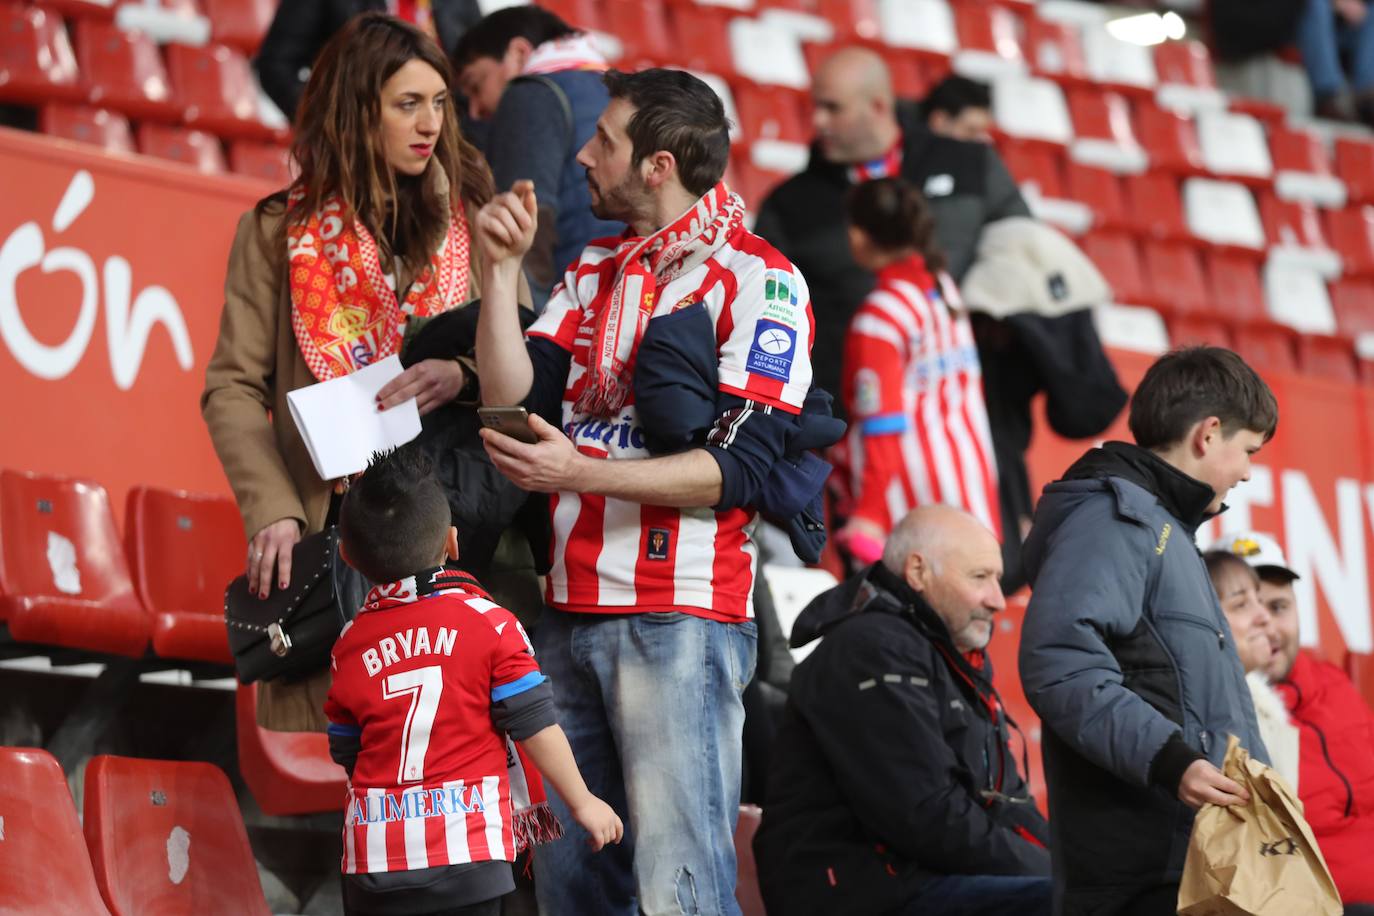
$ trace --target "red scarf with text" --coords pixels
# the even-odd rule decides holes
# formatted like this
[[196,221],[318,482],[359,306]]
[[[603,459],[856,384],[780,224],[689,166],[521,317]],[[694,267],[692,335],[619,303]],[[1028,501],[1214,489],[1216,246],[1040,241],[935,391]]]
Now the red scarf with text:
[[585,385],[574,406],[578,413],[605,417],[621,409],[630,389],[633,357],[657,303],[659,289],[711,258],[743,223],[745,209],[742,199],[721,181],[676,220],[647,237],[633,237],[628,228],[614,254],[615,276],[613,283],[602,285],[591,305],[595,324]]
[[[400,300],[381,266],[377,242],[357,219],[345,220],[342,199],[333,196],[303,222],[290,225],[287,235],[292,327],[302,355],[314,378],[324,381],[351,373],[399,351],[408,318],[437,315],[464,301],[469,282],[469,232],[462,204],[455,204],[442,242]],[[299,189],[291,197],[292,205],[304,196]]]

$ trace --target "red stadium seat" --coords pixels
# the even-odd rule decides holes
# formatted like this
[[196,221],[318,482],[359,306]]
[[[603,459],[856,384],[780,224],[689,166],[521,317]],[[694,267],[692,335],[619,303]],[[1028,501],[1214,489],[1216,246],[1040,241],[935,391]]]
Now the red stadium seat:
[[100,485],[81,480],[0,470],[0,622],[6,623],[15,641],[134,657],[142,657],[149,641],[150,621],[133,590],[106,492]]
[[1146,174],[1126,176],[1124,180],[1129,213],[1134,225],[1134,230],[1143,236],[1159,239],[1186,241],[1193,237],[1185,221],[1182,200],[1178,183],[1172,175],[1161,172],[1151,172]]
[[1317,209],[1313,203],[1281,200],[1272,193],[1260,193],[1259,198],[1261,216],[1266,235],[1272,245],[1314,249],[1330,249]]
[[5,914],[31,914],[40,916],[101,916],[108,913],[100,894],[67,782],[58,761],[44,749],[0,747],[0,898]]
[[835,26],[837,39],[843,41],[863,40],[874,41],[879,40],[880,28],[877,9],[877,0],[813,0],[814,11],[828,20]]
[[44,106],[40,114],[40,129],[44,134],[99,146],[107,152],[122,153],[133,153],[135,149],[129,122],[123,115],[108,110],[79,105],[51,103]]
[[669,20],[675,40],[675,63],[685,68],[718,74],[732,80],[736,77],[727,30],[729,14],[716,8],[679,5],[669,7]]
[[75,101],[82,96],[78,78],[77,62],[61,18],[55,12],[36,8],[7,5],[0,7],[0,101],[31,105],[51,100]]
[[1134,239],[1123,233],[1094,231],[1085,236],[1080,243],[1083,250],[1103,274],[1112,288],[1114,302],[1139,305],[1149,303],[1153,298],[1146,282],[1140,254]]
[[999,146],[1003,162],[1017,183],[1022,185],[1033,184],[1041,196],[1049,198],[1061,198],[1065,196],[1062,157],[1058,150],[1045,145],[1006,141]]
[[1197,250],[1189,245],[1172,242],[1149,241],[1144,244],[1144,260],[1148,281],[1151,285],[1151,300],[1147,303],[1167,314],[1187,314],[1212,313],[1204,277]]
[[223,772],[209,763],[160,761],[101,755],[90,758],[85,775],[84,830],[98,885],[112,913],[118,916],[209,913],[225,916],[266,916],[269,912],[233,788]]
[[1072,158],[1080,162],[1109,169],[1118,173],[1138,173],[1144,171],[1148,163],[1147,155],[1135,136],[1131,123],[1129,101],[1119,93],[1103,91],[1099,88],[1084,88],[1071,91],[1067,96],[1076,138],[1071,145]]
[[603,0],[603,22],[622,42],[624,49],[622,63],[625,68],[643,64],[659,65],[671,62],[675,55],[675,43],[673,34],[669,27],[667,15],[663,0]]
[[1125,200],[1125,195],[1120,178],[1109,170],[1079,163],[1070,160],[1066,167],[1066,189],[1068,197],[1086,204],[1093,210],[1095,228],[1113,230],[1128,229],[1132,224]]
[[761,809],[753,805],[741,805],[734,837],[737,860],[737,879],[735,895],[743,916],[766,916],[758,880],[757,867],[754,857],[752,844],[754,836],[761,822]]
[[774,86],[764,87],[746,83],[734,87],[733,93],[741,130],[746,141],[773,140],[809,144],[811,134],[805,94]]
[[1358,380],[1357,362],[1354,349],[1349,340],[1338,337],[1304,334],[1298,338],[1298,361],[1304,375],[1354,385]]
[[257,685],[240,685],[237,692],[236,713],[239,764],[244,780],[261,809],[269,815],[281,816],[342,810],[346,799],[346,773],[330,758],[327,738],[323,733],[274,731],[261,728],[257,723]]
[[1262,374],[1271,372],[1284,373],[1297,373],[1297,364],[1294,351],[1295,335],[1291,330],[1274,325],[1241,326],[1235,330],[1235,350],[1253,369]]
[[1070,84],[1087,83],[1089,79],[1079,32],[1075,26],[1066,23],[1044,20],[1031,15],[1027,19],[1024,46],[1029,64],[1035,74]]
[[1351,201],[1365,203],[1374,203],[1374,141],[1362,138],[1346,137],[1336,138],[1334,146],[1336,175],[1344,182]]
[[1019,28],[1016,15],[1003,6],[979,4],[960,4],[954,7],[955,26],[959,47],[953,58],[954,68],[962,74],[973,78],[988,80],[1003,75],[1015,75],[1025,72],[1026,66],[1018,34]]
[[228,137],[259,139],[277,138],[278,132],[259,121],[256,85],[248,60],[240,53],[224,45],[210,45],[203,48],[171,43],[167,48],[168,68],[175,88],[174,99],[183,107],[185,122],[190,126]]
[[1216,89],[1216,83],[1210,55],[1205,44],[1197,41],[1167,41],[1154,47],[1154,62],[1160,85],[1181,85],[1204,89]]
[[87,90],[91,103],[120,111],[133,118],[171,121],[180,120],[181,111],[172,101],[169,81],[156,45],[148,36],[136,31],[125,31],[108,22],[91,21],[82,23],[77,33],[77,49],[83,84]]
[[1334,174],[1330,158],[1320,137],[1310,130],[1280,124],[1270,126],[1267,131],[1275,177],[1275,191],[1281,199],[1304,201],[1329,206],[1343,206],[1347,196],[1345,186]]
[[1374,277],[1374,205],[1358,205],[1341,210],[1328,211],[1328,237],[1343,260],[1345,276]]
[[282,146],[238,139],[229,146],[229,160],[230,168],[234,173],[267,180],[280,187],[285,187],[291,182],[291,177],[288,148]]
[[1170,341],[1173,346],[1188,346],[1205,345],[1229,348],[1234,346],[1231,332],[1227,325],[1218,319],[1198,316],[1177,317],[1169,322]]
[[1264,292],[1258,267],[1254,259],[1243,254],[1229,253],[1211,253],[1206,259],[1208,286],[1211,310],[1233,322],[1262,322],[1268,320]]
[[[61,16],[82,20],[93,18],[99,20],[108,20],[112,18],[115,5],[108,0],[37,0],[34,5],[52,10]],[[81,23],[75,23],[79,28]]]
[[278,4],[277,0],[200,0],[211,23],[213,40],[235,48],[247,55],[252,55],[257,49],[271,24]]
[[1201,150],[1195,127],[1191,119],[1175,112],[1162,109],[1152,104],[1142,102],[1136,105],[1136,135],[1150,158],[1151,167],[1182,175],[1199,175],[1205,172]]
[[149,123],[144,123],[137,131],[139,149],[143,154],[186,164],[205,174],[220,174],[227,170],[224,154],[218,137],[202,131]]
[[1332,304],[1340,333],[1352,337],[1368,333],[1374,333],[1374,280],[1342,279],[1331,284],[1330,291]]
[[240,515],[232,499],[137,486],[128,492],[125,517],[126,547],[136,589],[153,618],[152,642],[154,653],[164,658],[189,659],[232,665],[224,623],[224,590],[232,579],[243,572],[248,548]]

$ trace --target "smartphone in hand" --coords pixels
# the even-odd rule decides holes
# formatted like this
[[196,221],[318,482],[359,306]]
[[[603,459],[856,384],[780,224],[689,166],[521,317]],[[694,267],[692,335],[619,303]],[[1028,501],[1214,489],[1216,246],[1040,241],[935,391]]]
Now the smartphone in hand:
[[483,426],[497,431],[524,443],[535,444],[539,439],[529,426],[529,415],[524,407],[480,407],[477,412]]

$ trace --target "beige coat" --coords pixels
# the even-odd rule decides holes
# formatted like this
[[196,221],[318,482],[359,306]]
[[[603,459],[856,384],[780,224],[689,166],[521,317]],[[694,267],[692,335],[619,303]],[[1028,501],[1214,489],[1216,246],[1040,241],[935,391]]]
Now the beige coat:
[[[230,253],[219,336],[207,369],[201,408],[210,436],[240,509],[248,539],[273,522],[290,517],[300,523],[305,535],[323,529],[334,484],[319,477],[288,409],[287,393],[316,382],[300,353],[293,330],[285,259],[271,249],[285,209],[278,205],[259,216],[252,210],[241,217]],[[323,702],[329,686],[328,670],[313,678],[295,682],[263,682],[259,694],[259,724],[281,730],[324,730]],[[473,244],[467,299],[481,296],[481,265]],[[411,278],[403,274],[397,278],[399,289],[408,288]],[[528,305],[528,293],[522,282],[520,301]],[[468,207],[468,222],[473,226],[476,212]]]

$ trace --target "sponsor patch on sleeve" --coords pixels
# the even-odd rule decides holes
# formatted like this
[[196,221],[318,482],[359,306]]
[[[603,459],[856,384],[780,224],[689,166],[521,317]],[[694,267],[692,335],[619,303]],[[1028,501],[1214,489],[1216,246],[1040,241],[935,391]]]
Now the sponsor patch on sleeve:
[[879,413],[882,407],[881,394],[881,387],[877,373],[873,370],[868,368],[858,369],[855,375],[855,412],[862,417]]
[[785,381],[789,380],[796,344],[796,329],[771,319],[761,319],[756,322],[753,339],[746,363],[746,371]]

